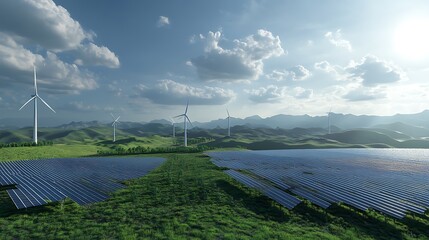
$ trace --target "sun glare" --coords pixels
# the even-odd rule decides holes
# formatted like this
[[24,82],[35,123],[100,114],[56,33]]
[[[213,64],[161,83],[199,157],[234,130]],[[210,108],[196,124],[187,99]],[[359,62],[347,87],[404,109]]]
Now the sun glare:
[[429,19],[415,18],[417,19],[410,19],[401,23],[396,29],[394,37],[394,47],[396,52],[402,56],[410,60],[420,60],[428,57],[429,53]]

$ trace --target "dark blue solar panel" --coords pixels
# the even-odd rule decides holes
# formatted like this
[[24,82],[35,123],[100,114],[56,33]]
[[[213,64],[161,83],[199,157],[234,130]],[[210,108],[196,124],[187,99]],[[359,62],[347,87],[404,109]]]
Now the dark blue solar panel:
[[79,204],[88,204],[98,202],[107,199],[109,193],[125,187],[120,181],[141,177],[162,164],[165,159],[161,158],[97,158],[58,159],[36,160],[27,160],[0,162],[0,186],[12,185],[16,185],[16,189],[10,189],[6,191],[18,209],[42,205],[48,202],[54,202],[68,197]]
[[429,208],[429,150],[421,149],[307,149],[301,150],[252,151],[228,152],[212,152],[208,153],[215,165],[232,169],[248,171],[260,178],[267,180],[280,189],[291,192],[306,199],[323,208],[328,207],[332,203],[342,202],[362,210],[373,209],[396,218],[403,218],[407,212],[422,214]]

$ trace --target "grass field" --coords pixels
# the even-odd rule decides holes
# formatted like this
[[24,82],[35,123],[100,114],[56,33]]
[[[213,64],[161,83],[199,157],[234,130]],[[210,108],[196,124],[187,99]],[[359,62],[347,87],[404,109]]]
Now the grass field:
[[[201,154],[164,154],[159,156],[166,157],[168,161],[160,167],[144,177],[126,182],[128,188],[115,192],[109,200],[87,206],[79,206],[70,200],[25,210],[15,210],[5,191],[0,191],[0,239],[429,239],[429,215],[421,216],[410,216],[400,221],[385,217],[375,212],[360,212],[343,205],[336,205],[325,211],[306,202],[291,211],[285,209],[256,191],[239,184],[210,162],[209,158]],[[29,158],[35,153],[30,151],[35,150],[38,155],[56,157],[86,155],[94,150],[94,146],[55,146],[31,148],[28,153],[19,149],[20,154],[10,154],[14,160]]]

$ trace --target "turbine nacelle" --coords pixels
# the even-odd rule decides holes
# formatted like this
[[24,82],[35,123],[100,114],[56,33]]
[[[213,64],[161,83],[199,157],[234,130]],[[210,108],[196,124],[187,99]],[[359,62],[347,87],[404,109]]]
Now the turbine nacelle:
[[184,121],[184,145],[186,148],[187,144],[187,122],[188,124],[188,121],[193,128],[193,125],[188,116],[187,117],[187,113],[189,105],[189,100],[188,98],[187,104],[185,110],[186,111],[182,114],[178,115],[173,118],[176,118],[183,117]]
[[110,113],[111,116],[113,120],[112,127],[113,125],[113,142],[117,141],[116,140],[116,125],[121,122],[119,122],[120,117],[119,115],[116,119],[112,113]]

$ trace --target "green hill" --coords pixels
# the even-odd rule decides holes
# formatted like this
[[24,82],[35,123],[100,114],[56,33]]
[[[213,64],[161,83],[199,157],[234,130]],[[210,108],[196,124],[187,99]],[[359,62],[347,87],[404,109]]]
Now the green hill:
[[414,126],[405,124],[400,122],[395,122],[397,123],[378,125],[374,126],[374,128],[386,129],[389,130],[404,134],[415,138],[425,138],[425,137],[429,138],[429,129],[422,127]]
[[380,143],[385,144],[389,146],[395,147],[399,145],[399,142],[390,137],[385,135],[378,132],[371,131],[365,130],[350,130],[352,131],[347,131],[339,133],[324,135],[325,138],[335,140],[339,142],[351,144],[376,144]]

